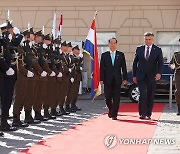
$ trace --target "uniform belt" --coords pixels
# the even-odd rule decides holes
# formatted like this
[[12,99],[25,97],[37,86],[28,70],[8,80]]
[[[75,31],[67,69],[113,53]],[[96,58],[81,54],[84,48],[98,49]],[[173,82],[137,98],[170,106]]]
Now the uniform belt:
[[58,60],[54,62],[56,63],[54,64],[59,64],[61,62]]
[[51,63],[51,60],[46,60],[47,63]]

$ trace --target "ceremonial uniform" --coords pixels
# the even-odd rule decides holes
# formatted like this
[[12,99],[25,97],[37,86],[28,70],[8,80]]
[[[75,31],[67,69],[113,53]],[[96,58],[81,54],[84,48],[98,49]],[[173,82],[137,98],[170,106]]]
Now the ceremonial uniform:
[[[64,106],[68,92],[70,88],[71,82],[75,79],[71,78],[71,74],[72,70],[70,67],[70,62],[71,64],[70,59],[71,61],[69,54],[65,52],[67,51],[63,51],[62,54],[62,66],[63,70],[62,83],[62,88],[61,95],[59,101],[60,110],[61,114],[66,115],[64,114],[68,114],[70,113],[64,110]],[[65,40],[61,45],[61,46],[65,46],[66,47],[67,45]]]
[[[70,108],[72,112],[75,111],[82,110],[76,106],[77,99],[78,95],[80,82],[82,79],[82,72],[81,74],[82,68],[82,60],[84,60],[80,57],[79,56],[79,52],[78,55],[74,54],[71,56],[73,56],[72,60],[73,58],[73,64],[72,62],[73,69],[72,73],[74,80],[73,84],[72,82],[67,96],[66,103],[67,105],[65,106],[69,108],[69,104],[71,104],[71,108]],[[74,50],[78,50],[78,51],[80,50],[78,46],[76,46],[72,49],[74,53]]]
[[51,72],[50,68],[49,68],[47,63],[46,63],[44,50],[42,46],[42,43],[40,43],[35,46],[35,47],[38,53],[38,60],[39,64],[43,70],[43,72],[40,77],[37,85],[37,90],[33,104],[33,108],[35,112],[35,118],[36,120],[45,121],[49,119],[43,117],[41,113],[42,106],[44,101],[45,96],[47,87],[47,74],[50,74]]
[[62,87],[62,62],[61,64],[62,55],[60,53],[59,42],[58,44],[59,38],[56,43],[56,40],[54,40],[54,44],[55,50],[53,51],[54,61],[54,66],[55,64],[54,70],[56,74],[56,81],[54,85],[55,91],[54,95],[55,99],[56,100],[52,102],[51,107],[51,115],[56,116],[61,116],[62,114],[58,112],[57,113],[56,107],[57,109],[59,99],[59,95],[61,95]]
[[180,115],[180,51],[176,52],[175,52],[170,62],[172,70],[173,69],[175,69],[175,88],[176,86],[175,96],[178,109],[178,111],[177,115]]
[[26,127],[29,125],[20,121],[20,115],[24,105],[26,89],[27,89],[27,75],[28,71],[25,67],[24,57],[25,55],[23,50],[22,47],[19,47],[18,56],[19,54],[18,60],[18,64],[17,79],[15,87],[15,95],[13,109],[13,123],[12,125],[16,127]]
[[[38,80],[39,80],[40,75],[43,71],[43,70],[40,66],[38,62],[38,58],[36,53],[33,50],[32,41],[30,41],[31,38],[27,39],[29,40],[24,41],[24,50],[26,55],[25,58],[26,68],[28,71],[27,78],[28,76],[27,83],[27,88],[25,96],[24,106],[25,114],[25,122],[29,124],[37,123],[41,122],[33,119],[31,114],[32,108],[36,93]],[[32,28],[31,30],[30,28],[30,32],[29,36],[33,38],[34,33]]]
[[[56,79],[55,67],[54,60],[53,49],[53,45],[51,43],[51,38],[49,34],[47,34],[44,38],[44,46],[46,46],[44,50],[45,50],[46,57],[48,65],[49,69],[50,67],[51,73],[48,75],[47,80],[48,78],[47,83],[47,87],[46,94],[44,100],[43,109],[44,107],[44,117],[51,119],[55,119],[56,117],[51,115],[49,112],[49,108],[53,106],[52,105],[56,100],[56,93],[57,91],[55,87]],[[49,44],[45,44],[46,41]]]
[[[7,122],[7,119],[9,115],[9,109],[10,109],[13,97],[15,83],[17,78],[17,74],[18,58],[18,52],[17,48],[19,45],[22,39],[22,36],[18,30],[18,28],[13,27],[10,21],[7,21],[7,31],[4,31],[2,35],[3,35],[4,41],[3,52],[3,56],[5,61],[8,65],[10,70],[10,73],[6,72],[6,74],[4,77],[3,95],[2,104],[2,112],[1,125],[1,129],[5,131],[17,130],[14,126],[14,128],[10,126]],[[15,30],[16,28],[16,32]]]

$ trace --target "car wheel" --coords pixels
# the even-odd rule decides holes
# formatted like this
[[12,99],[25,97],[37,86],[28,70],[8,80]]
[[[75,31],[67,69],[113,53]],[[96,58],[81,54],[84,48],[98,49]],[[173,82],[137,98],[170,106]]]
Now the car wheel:
[[136,104],[139,100],[140,93],[139,92],[139,87],[138,89],[137,85],[132,85],[129,90],[129,97],[132,102],[136,102]]

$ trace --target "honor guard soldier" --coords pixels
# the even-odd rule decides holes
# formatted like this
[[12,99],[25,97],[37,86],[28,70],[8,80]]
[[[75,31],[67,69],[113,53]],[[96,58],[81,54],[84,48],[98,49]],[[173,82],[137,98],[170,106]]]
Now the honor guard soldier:
[[36,124],[41,122],[38,120],[34,120],[31,113],[32,111],[33,104],[36,94],[36,87],[40,76],[43,72],[43,70],[40,66],[38,62],[38,59],[37,54],[34,50],[33,44],[34,42],[34,37],[35,37],[34,33],[33,28],[28,28],[27,34],[28,35],[24,36],[28,38],[23,42],[24,44],[24,48],[23,46],[25,53],[25,57],[26,69],[28,70],[27,77],[27,89],[25,94],[24,105],[25,114],[25,118],[24,122],[30,124]]
[[19,45],[22,39],[22,36],[18,28],[12,26],[12,22],[11,21],[7,21],[7,23],[6,30],[3,30],[3,34],[2,32],[4,42],[3,51],[3,56],[6,63],[8,64],[9,68],[4,77],[3,95],[2,104],[2,109],[1,126],[1,130],[6,131],[17,130],[17,128],[13,127],[12,127],[7,123],[7,119],[9,115],[9,110],[11,106],[13,96],[14,88],[17,77],[16,74],[17,76],[18,57],[18,53],[17,48]]
[[175,52],[170,62],[171,66],[170,64],[170,67],[173,71],[175,68],[175,86],[176,88],[175,93],[176,103],[178,108],[178,112],[177,115],[180,115],[180,51],[176,52]]
[[64,115],[70,114],[70,112],[66,111],[65,111],[64,107],[66,99],[71,83],[72,82],[74,82],[74,80],[75,79],[71,78],[71,74],[72,70],[70,67],[70,57],[68,51],[68,49],[66,41],[65,41],[61,43],[62,59],[62,61],[63,74],[62,79],[63,77],[62,81],[62,89],[60,98],[59,102],[60,110],[61,114]]
[[[19,49],[18,56],[19,54],[18,63],[17,79],[15,87],[15,93],[13,109],[13,121],[12,125],[16,127],[26,127],[30,126],[26,123],[23,123],[20,119],[20,115],[22,110],[24,106],[26,90],[27,90],[27,84],[28,78],[27,76],[29,72],[27,68],[26,70],[26,66],[25,59],[26,55],[24,51],[22,46],[19,46],[18,51]],[[28,35],[28,30],[26,30],[22,33],[24,36]],[[23,40],[22,41],[23,43]]]
[[[5,61],[4,59],[4,55],[3,51],[4,51],[3,47],[5,42],[4,43],[3,37],[4,36],[0,35],[0,94],[1,102],[2,102],[3,92],[3,88],[5,73],[9,70],[9,66],[8,65]],[[6,32],[6,29],[7,23],[2,24],[0,26],[2,34],[5,30]],[[3,136],[4,135],[3,132],[0,131],[0,136]],[[2,108],[2,103],[1,105]]]
[[43,106],[44,110],[44,117],[50,119],[56,119],[56,117],[50,114],[49,109],[52,105],[52,103],[56,102],[56,91],[55,87],[56,79],[55,67],[53,51],[53,45],[51,41],[52,41],[51,36],[50,38],[50,34],[48,34],[44,36],[44,42],[43,47],[45,51],[46,56],[46,60],[50,69],[51,69],[51,73],[49,74],[47,78],[48,78],[47,83],[47,88],[45,97]]
[[81,74],[82,68],[82,60],[84,59],[79,56],[80,52],[79,46],[78,45],[72,48],[73,55],[74,59],[73,57],[74,68],[73,66],[74,74],[73,72],[74,81],[71,85],[67,98],[66,102],[69,104],[71,104],[71,111],[80,111],[81,109],[82,108],[78,108],[76,104],[79,90],[80,82],[81,80],[82,82],[82,72]]
[[69,85],[69,89],[67,95],[67,97],[65,101],[66,106],[65,109],[66,111],[74,113],[72,112],[76,112],[76,110],[74,110],[71,108],[70,107],[70,101],[71,100],[67,99],[72,97],[72,93],[69,92],[72,91],[72,85],[74,82],[75,71],[75,67],[73,66],[75,66],[73,53],[72,52],[72,45],[70,41],[67,45],[68,49],[67,53],[68,51],[69,61],[69,67],[71,70],[70,74],[70,78],[73,79],[70,83]]
[[41,30],[35,33],[35,42],[34,47],[38,55],[38,62],[41,67],[43,70],[43,71],[40,76],[39,79],[38,83],[36,88],[37,90],[33,104],[33,108],[35,112],[35,116],[34,118],[35,120],[46,121],[49,119],[47,118],[45,118],[41,113],[42,107],[44,100],[46,92],[47,86],[47,74],[50,74],[51,72],[51,70],[48,65],[45,59],[46,59],[46,56],[43,47],[43,37],[42,30]]
[[61,95],[62,87],[62,75],[63,77],[62,71],[63,73],[62,68],[62,63],[61,58],[62,60],[62,54],[60,49],[61,39],[59,38],[55,38],[57,39],[53,40],[53,49],[54,47],[53,51],[54,61],[55,66],[54,70],[57,75],[56,77],[56,81],[54,87],[55,91],[56,90],[54,94],[55,100],[56,101],[52,102],[51,107],[51,115],[56,116],[60,116],[62,115],[61,112],[57,112],[57,108],[59,100],[59,96]]

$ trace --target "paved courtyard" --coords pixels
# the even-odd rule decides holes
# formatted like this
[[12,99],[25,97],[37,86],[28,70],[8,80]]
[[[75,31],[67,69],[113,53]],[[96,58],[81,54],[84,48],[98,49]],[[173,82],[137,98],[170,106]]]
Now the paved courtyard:
[[[5,136],[0,138],[0,153],[3,154],[8,154],[8,153],[12,154],[16,153],[21,150],[32,145],[37,142],[50,137],[63,131],[64,131],[93,117],[95,117],[107,111],[105,104],[103,99],[97,99],[94,103],[89,100],[81,97],[79,101],[78,102],[78,106],[82,108],[84,110],[74,113],[72,113],[69,115],[59,117],[58,116],[56,120],[50,120],[46,122],[42,122],[41,124],[33,125],[30,126],[26,128],[20,129],[14,132],[5,132]],[[175,103],[172,104],[172,108],[170,109],[169,110],[168,105],[167,102],[164,110],[161,116],[154,134],[153,138],[172,138],[176,140],[176,143],[172,145],[150,145],[148,150],[148,154],[165,154],[163,153],[170,154],[179,154],[180,152],[180,126],[179,128],[180,120],[180,116],[176,116],[176,111],[177,109]],[[129,102],[128,100],[124,99],[123,98],[122,102]],[[25,114],[22,114],[21,118],[23,118]],[[9,120],[10,123],[13,120]]]

